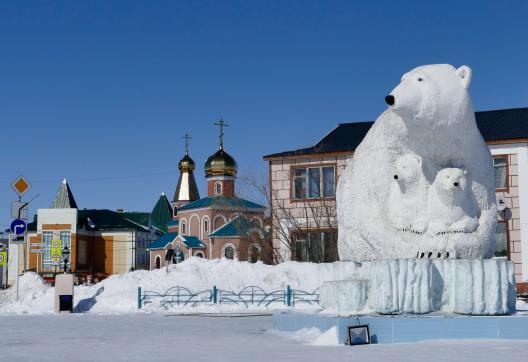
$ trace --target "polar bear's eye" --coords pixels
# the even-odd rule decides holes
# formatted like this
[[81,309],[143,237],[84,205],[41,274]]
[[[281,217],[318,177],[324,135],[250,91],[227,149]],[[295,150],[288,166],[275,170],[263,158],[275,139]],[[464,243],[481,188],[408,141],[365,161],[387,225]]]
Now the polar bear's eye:
[[423,82],[424,79],[422,77],[418,77],[417,80],[419,82]]

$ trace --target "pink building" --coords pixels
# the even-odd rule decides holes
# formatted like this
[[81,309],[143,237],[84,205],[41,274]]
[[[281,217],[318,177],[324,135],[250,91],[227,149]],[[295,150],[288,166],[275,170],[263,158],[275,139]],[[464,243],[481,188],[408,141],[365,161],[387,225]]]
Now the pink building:
[[184,157],[179,162],[180,175],[172,203],[173,219],[167,226],[168,232],[155,241],[149,246],[150,256],[150,269],[159,268],[167,263],[177,262],[192,256],[207,258],[224,258],[255,262],[260,261],[269,262],[270,259],[268,255],[271,251],[271,241],[268,247],[264,232],[264,206],[236,196],[236,179],[238,168],[236,160],[225,151],[221,132],[219,149],[207,159],[204,166],[207,183],[207,197],[200,198],[194,174],[196,164],[189,155],[187,146]]

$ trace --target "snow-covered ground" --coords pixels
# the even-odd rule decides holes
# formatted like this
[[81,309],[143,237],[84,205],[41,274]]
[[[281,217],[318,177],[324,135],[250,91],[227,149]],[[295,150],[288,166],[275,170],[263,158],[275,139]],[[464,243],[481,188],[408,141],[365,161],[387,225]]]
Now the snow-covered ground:
[[[137,288],[141,287],[143,291],[152,291],[163,292],[174,286],[183,286],[194,292],[210,289],[214,286],[221,289],[237,292],[248,286],[258,286],[267,291],[282,290],[288,285],[295,289],[300,289],[311,292],[319,287],[328,276],[325,271],[332,272],[332,268],[317,264],[289,262],[274,266],[266,265],[261,263],[253,264],[224,259],[206,260],[199,258],[192,258],[182,263],[168,267],[168,273],[165,268],[151,271],[136,271],[121,275],[114,275],[95,285],[75,287],[74,303],[77,312],[115,314],[141,312],[166,312],[156,300],[139,312],[137,308]],[[27,273],[20,278],[19,302],[15,300],[15,288],[0,292],[0,314],[44,314],[53,312],[54,288],[44,284],[41,278],[33,273]],[[221,308],[231,310],[234,306],[215,306],[203,305],[196,308],[188,308],[184,310],[217,311]],[[277,308],[277,304],[270,307]]]
[[0,360],[5,361],[157,361],[253,361],[257,362],[284,361],[390,361],[394,362],[431,361],[490,361],[525,361],[528,342],[495,340],[465,341],[443,341],[408,344],[353,346],[322,346],[313,344],[330,344],[331,336],[324,337],[316,330],[293,333],[279,333],[270,331],[272,326],[271,317],[222,318],[216,317],[165,316],[157,314],[97,315],[91,314],[24,316],[5,316],[1,318],[2,334],[0,341]]
[[[273,266],[260,263],[254,264],[223,259],[207,260],[199,258],[192,258],[180,264],[153,271],[136,271],[121,275],[114,275],[95,285],[75,287],[74,303],[76,312],[101,314],[112,314],[158,312],[168,312],[159,305],[159,298],[138,311],[137,306],[137,290],[139,286],[144,291],[152,291],[163,292],[176,285],[188,288],[192,291],[210,290],[214,286],[220,289],[236,292],[248,286],[257,286],[268,292],[285,289],[288,284],[293,288],[311,292],[320,287],[324,281],[345,279],[356,271],[354,263],[342,263],[320,264],[289,262]],[[42,279],[33,273],[27,273],[20,278],[19,301],[15,299],[15,287],[0,292],[0,315],[21,314],[53,314],[54,288],[43,283]],[[218,305],[202,304],[196,307],[175,307],[175,312],[226,312],[245,309],[242,305]],[[282,303],[273,303],[267,310],[282,308]],[[518,302],[517,310],[528,309],[526,303]],[[298,304],[295,309],[310,308],[305,304]],[[257,307],[251,307],[253,311]]]

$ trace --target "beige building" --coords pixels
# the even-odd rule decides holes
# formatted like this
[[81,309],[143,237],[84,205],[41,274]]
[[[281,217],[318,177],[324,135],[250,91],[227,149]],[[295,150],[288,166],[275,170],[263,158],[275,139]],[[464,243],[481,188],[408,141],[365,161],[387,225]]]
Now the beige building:
[[[311,147],[268,155],[263,158],[269,163],[273,248],[286,260],[328,262],[337,260],[337,224],[335,212],[335,192],[337,181],[347,162],[352,159],[355,148],[359,145],[371,126],[372,122],[340,124],[315,145]],[[528,108],[521,108],[479,112],[475,112],[478,126],[489,147],[494,159],[497,197],[498,206],[501,211],[497,229],[497,240],[496,257],[506,257],[515,263],[515,273],[519,290],[528,290]]]
[[[58,264],[54,263],[51,253],[53,241],[60,240],[64,251],[66,247],[70,254],[68,260],[68,268],[77,275],[81,277],[104,278],[109,275],[124,273],[129,271],[137,266],[137,255],[136,246],[141,245],[146,246],[152,238],[149,228],[130,219],[122,211],[77,209],[78,208],[68,183],[64,180],[50,208],[46,209],[38,209],[34,221],[28,225],[27,244],[9,246],[9,284],[13,284],[16,279],[16,274],[28,270],[37,272],[47,280],[53,283],[55,273],[64,269],[63,256]],[[16,258],[18,258],[18,272]]]

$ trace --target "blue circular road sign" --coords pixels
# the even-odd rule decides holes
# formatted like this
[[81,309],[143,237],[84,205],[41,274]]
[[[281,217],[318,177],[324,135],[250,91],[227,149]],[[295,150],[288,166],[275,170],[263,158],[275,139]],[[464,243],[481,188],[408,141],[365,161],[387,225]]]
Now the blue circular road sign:
[[16,235],[22,235],[26,232],[27,228],[27,225],[25,221],[20,219],[15,219],[11,224],[11,231]]

